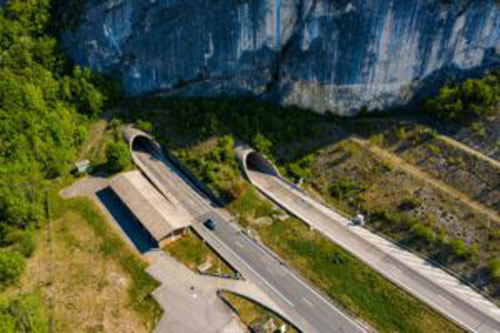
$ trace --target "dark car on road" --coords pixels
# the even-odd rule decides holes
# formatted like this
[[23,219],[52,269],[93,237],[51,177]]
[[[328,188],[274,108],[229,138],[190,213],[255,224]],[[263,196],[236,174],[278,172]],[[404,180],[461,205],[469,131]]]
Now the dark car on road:
[[204,225],[204,226],[210,230],[214,231],[216,229],[216,225],[214,221],[212,219],[208,219],[203,223]]

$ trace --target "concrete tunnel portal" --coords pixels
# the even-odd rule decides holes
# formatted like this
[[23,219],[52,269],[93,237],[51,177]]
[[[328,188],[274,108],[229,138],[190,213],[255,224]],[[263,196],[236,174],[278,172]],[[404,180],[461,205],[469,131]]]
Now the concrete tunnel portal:
[[235,154],[236,158],[239,163],[243,173],[246,178],[252,182],[251,176],[251,172],[255,171],[278,177],[280,177],[280,173],[274,164],[261,153],[246,145],[239,144],[235,148]]

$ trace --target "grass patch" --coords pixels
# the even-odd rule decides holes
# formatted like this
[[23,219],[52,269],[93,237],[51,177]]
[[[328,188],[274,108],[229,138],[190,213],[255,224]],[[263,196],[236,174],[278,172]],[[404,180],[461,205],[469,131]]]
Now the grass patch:
[[229,303],[239,316],[242,322],[254,332],[277,332],[284,324],[287,329],[283,332],[290,333],[300,332],[287,322],[272,312],[250,300],[246,298],[227,291],[222,291],[221,295],[225,301]]
[[[77,214],[88,224],[95,234],[101,241],[99,248],[99,253],[112,260],[116,261],[119,265],[131,277],[131,287],[128,289],[130,305],[137,311],[146,327],[151,331],[162,314],[162,310],[156,301],[152,298],[151,293],[159,286],[158,282],[145,272],[146,263],[140,259],[116,233],[111,227],[92,201],[86,198],[76,198],[68,200],[62,200],[54,191],[51,196],[53,219],[67,218],[68,214]],[[65,239],[70,244],[75,244],[76,240],[70,236]]]
[[230,277],[236,277],[236,272],[203,241],[194,231],[190,230],[190,232],[184,235],[180,239],[165,246],[163,250],[173,257],[184,264],[191,269],[195,271],[199,265],[209,262],[213,265],[205,272],[214,275]]

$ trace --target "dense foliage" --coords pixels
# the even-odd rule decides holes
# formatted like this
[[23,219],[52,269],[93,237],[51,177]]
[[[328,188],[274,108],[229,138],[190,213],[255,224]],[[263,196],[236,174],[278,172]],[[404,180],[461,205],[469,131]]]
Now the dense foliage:
[[469,79],[459,86],[458,84],[442,87],[439,91],[438,96],[428,99],[424,105],[424,110],[432,115],[445,120],[467,121],[473,118],[492,115],[498,112],[500,100],[500,71],[495,72],[495,73],[488,75],[482,79]]
[[0,302],[0,332],[4,333],[25,332],[33,332],[40,333],[49,332],[48,325],[42,310],[41,302],[37,295],[22,294],[5,301]]
[[260,151],[272,158],[272,152],[277,143],[305,140],[316,135],[311,125],[319,121],[326,121],[324,116],[296,107],[284,107],[251,99],[241,99],[237,101],[226,98],[206,99],[202,98],[196,99],[170,98],[132,100],[128,108],[138,111],[136,115],[131,115],[130,121],[136,121],[147,114],[146,108],[160,108],[170,110],[176,115],[170,121],[174,122],[173,126],[179,130],[181,135],[186,138],[196,135],[199,139],[206,138],[220,133],[231,134],[235,137],[253,145]]
[[[51,0],[8,0],[0,9],[0,285],[4,286],[15,283],[24,270],[26,256],[30,256],[34,248],[33,231],[38,221],[44,218],[45,191],[50,185],[50,180],[66,174],[74,161],[77,150],[87,136],[86,124],[100,113],[110,96],[115,96],[116,85],[100,75],[93,74],[90,70],[72,66],[63,58],[53,34]],[[0,317],[4,314],[0,308]]]
[[115,142],[113,141],[108,143],[106,150],[107,165],[107,169],[111,172],[118,172],[122,171],[128,167],[131,163],[130,154],[128,146],[122,141]]

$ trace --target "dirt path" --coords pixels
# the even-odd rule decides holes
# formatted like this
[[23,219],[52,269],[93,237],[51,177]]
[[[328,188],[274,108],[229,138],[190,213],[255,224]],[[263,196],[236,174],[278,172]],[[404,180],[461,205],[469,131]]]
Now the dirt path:
[[[432,177],[428,174],[422,171],[413,165],[409,164],[401,158],[386,150],[370,143],[366,140],[356,137],[351,138],[351,140],[356,143],[367,149],[380,158],[390,162],[416,178],[438,189],[452,197],[462,202],[474,210],[489,217],[496,222],[500,224],[500,216],[494,211],[488,208],[476,201],[472,199],[463,193],[439,180]],[[459,144],[456,141],[455,144]],[[475,153],[479,154],[481,153],[477,152]]]
[[438,138],[440,140],[446,142],[446,143],[464,151],[470,154],[475,156],[480,159],[489,163],[500,169],[500,161],[497,160],[492,158],[473,148],[449,137],[443,135],[439,135]]
[[90,128],[89,139],[82,148],[80,153],[79,155],[79,159],[81,159],[85,157],[93,158],[95,156],[87,156],[93,147],[100,142],[103,135],[105,131],[107,125],[107,121],[103,119],[101,120],[100,120]]

